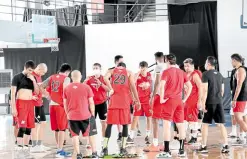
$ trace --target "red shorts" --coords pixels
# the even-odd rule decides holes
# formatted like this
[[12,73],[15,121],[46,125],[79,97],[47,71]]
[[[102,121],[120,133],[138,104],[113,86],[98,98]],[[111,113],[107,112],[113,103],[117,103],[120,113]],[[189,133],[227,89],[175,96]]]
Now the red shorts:
[[35,126],[34,108],[34,104],[32,100],[22,100],[18,99],[16,100],[17,114],[17,123],[19,128],[34,128]]
[[184,111],[184,120],[185,120],[189,122],[197,122],[198,120],[198,114],[199,112],[197,106],[197,101],[189,100],[189,101],[187,100],[185,104]]
[[166,102],[162,104],[161,119],[166,120],[172,121],[176,123],[180,123],[184,122],[184,107],[182,103],[182,99],[179,97],[177,98],[169,98]]
[[107,124],[122,125],[132,124],[131,123],[131,115],[129,107],[128,109],[108,109],[107,116]]
[[62,131],[66,130],[68,127],[68,121],[67,116],[65,112],[64,107],[59,105],[51,105],[50,108],[50,116],[51,128],[53,131],[57,130]]
[[154,98],[153,109],[153,113],[152,117],[156,119],[161,119],[162,118],[161,113],[162,109],[162,105],[160,103],[160,96],[158,95],[157,94]]
[[152,116],[151,109],[150,105],[148,104],[141,104],[141,108],[138,112],[138,109],[137,111],[135,106],[135,110],[133,115],[136,116],[144,116],[144,114],[147,118],[148,117]]
[[236,104],[235,108],[233,108],[233,112],[240,112],[244,113],[245,108],[247,104],[247,101],[237,101]]

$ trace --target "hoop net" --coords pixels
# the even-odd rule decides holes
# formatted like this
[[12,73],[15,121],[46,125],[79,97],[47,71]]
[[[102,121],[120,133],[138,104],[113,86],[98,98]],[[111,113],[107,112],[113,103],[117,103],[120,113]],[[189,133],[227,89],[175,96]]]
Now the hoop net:
[[51,50],[51,52],[58,51],[59,51],[59,47],[58,47],[60,40],[60,38],[45,38],[44,37],[43,42],[46,43],[50,44]]

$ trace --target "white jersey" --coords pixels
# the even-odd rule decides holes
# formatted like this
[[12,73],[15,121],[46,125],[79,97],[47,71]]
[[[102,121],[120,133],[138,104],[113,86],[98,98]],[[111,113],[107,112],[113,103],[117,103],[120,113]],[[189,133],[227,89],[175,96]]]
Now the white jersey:
[[[160,78],[161,76],[163,72],[163,71],[167,69],[167,64],[166,63],[162,63],[158,65],[157,64],[154,70],[155,72],[154,79],[156,79],[156,75],[159,74],[160,74]],[[156,94],[160,94],[160,90],[159,87]]]

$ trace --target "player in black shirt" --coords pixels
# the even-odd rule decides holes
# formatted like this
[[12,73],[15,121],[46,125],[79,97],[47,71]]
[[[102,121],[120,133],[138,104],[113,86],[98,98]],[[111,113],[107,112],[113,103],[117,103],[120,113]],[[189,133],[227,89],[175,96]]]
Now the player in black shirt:
[[[245,132],[247,132],[247,124],[243,119],[245,108],[247,104],[247,68],[243,66],[244,59],[238,54],[234,54],[231,56],[232,62],[232,66],[236,69],[233,75],[232,76],[231,84],[232,90],[232,106],[234,114],[234,116],[241,129]],[[244,138],[240,138],[240,143],[243,144],[245,143],[245,139]]]
[[214,57],[210,56],[206,59],[205,68],[207,71],[203,73],[202,78],[202,85],[203,89],[202,98],[202,110],[204,111],[204,115],[202,127],[202,144],[199,150],[198,151],[202,153],[208,153],[207,147],[206,144],[207,144],[208,128],[209,124],[212,124],[213,119],[217,125],[220,129],[222,135],[223,141],[223,147],[221,151],[223,153],[228,153],[229,151],[228,140],[227,135],[227,131],[224,125],[225,121],[223,106],[222,97],[223,99],[224,89],[224,81],[223,77],[219,72],[215,70],[216,64],[217,66],[217,61]]

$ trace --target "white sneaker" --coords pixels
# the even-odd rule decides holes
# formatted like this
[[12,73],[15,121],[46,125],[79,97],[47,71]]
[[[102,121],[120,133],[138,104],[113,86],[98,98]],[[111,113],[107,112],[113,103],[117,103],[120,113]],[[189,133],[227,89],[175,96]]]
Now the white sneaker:
[[238,135],[232,132],[227,135],[232,138],[236,138],[237,136]]
[[46,151],[42,148],[44,147],[38,146],[34,146],[36,147],[31,147],[30,150],[31,153],[39,153],[44,152]]
[[51,150],[51,148],[43,145],[41,145],[39,146],[43,148],[43,150],[47,151]]

